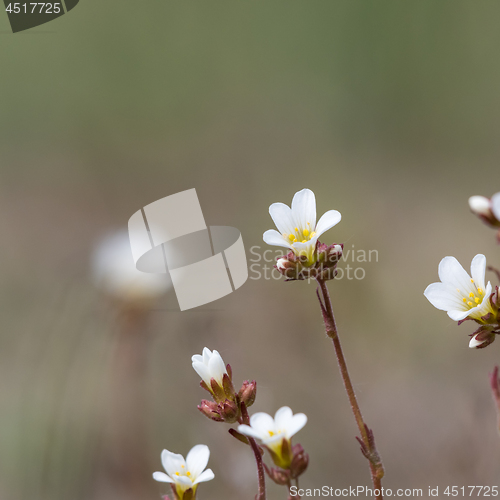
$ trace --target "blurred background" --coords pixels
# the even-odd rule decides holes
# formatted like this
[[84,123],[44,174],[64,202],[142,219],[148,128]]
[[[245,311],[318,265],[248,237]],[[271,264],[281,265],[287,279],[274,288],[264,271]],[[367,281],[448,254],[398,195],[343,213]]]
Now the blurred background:
[[[357,432],[341,382],[331,342],[326,338],[313,284],[251,277],[241,289],[220,301],[181,314],[172,290],[131,307],[92,278],[91,261],[98,241],[123,228],[134,211],[160,198],[195,186],[208,224],[239,227],[250,259],[263,253],[262,232],[273,227],[267,207],[278,200],[289,204],[295,192],[307,186],[316,193],[319,215],[332,208],[341,211],[344,220],[322,238],[326,243],[345,242],[347,249],[378,250],[378,261],[350,264],[365,269],[364,280],[342,279],[329,284],[343,346],[366,421],[373,429],[386,469],[385,488],[499,484],[500,444],[487,376],[500,360],[500,344],[479,351],[467,348],[473,324],[456,325],[423,298],[424,287],[437,280],[437,266],[443,255],[455,255],[467,269],[474,254],[484,253],[492,265],[500,266],[495,234],[468,211],[467,197],[476,194],[490,196],[499,190],[500,70],[498,57],[500,5],[495,1],[271,1],[183,1],[82,0],[72,12],[46,25],[13,36],[6,15],[0,15],[0,129],[1,327],[0,334],[0,498],[7,500],[101,500],[158,499],[169,490],[150,477],[160,466],[162,448],[184,454],[195,444],[206,443],[212,452],[209,464],[217,478],[201,487],[199,499],[254,498],[257,480],[250,450],[227,434],[227,425],[210,422],[195,408],[204,395],[189,358],[205,346],[218,350],[232,367],[235,381],[258,380],[258,397],[251,410],[272,413],[285,404],[308,415],[309,423],[296,437],[310,455],[310,466],[300,483],[305,487],[370,485],[369,469],[354,438]],[[269,483],[269,500],[287,498],[284,489]]]

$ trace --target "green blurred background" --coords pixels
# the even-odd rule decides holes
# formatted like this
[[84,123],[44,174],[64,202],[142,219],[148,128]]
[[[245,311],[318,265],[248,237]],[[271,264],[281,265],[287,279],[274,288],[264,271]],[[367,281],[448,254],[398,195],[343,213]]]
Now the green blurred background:
[[[247,249],[262,244],[262,233],[273,226],[267,211],[272,201],[290,202],[294,193],[306,186],[316,192],[319,214],[329,209],[341,210],[344,220],[324,237],[324,242],[346,242],[346,248],[378,249],[378,262],[365,263],[366,279],[332,281],[330,290],[348,363],[366,421],[373,428],[386,469],[385,487],[417,488],[499,484],[500,444],[487,375],[500,360],[499,345],[476,351],[468,349],[470,323],[459,327],[429,304],[421,292],[437,278],[437,264],[444,255],[455,255],[467,269],[474,254],[485,253],[490,263],[500,267],[500,253],[493,234],[468,211],[467,198],[475,194],[491,195],[500,190],[498,133],[500,129],[499,2],[493,1],[263,1],[82,0],[73,11],[51,23],[13,36],[6,15],[0,15],[0,142],[1,311],[0,388],[0,498],[8,500],[120,500],[158,498],[168,490],[149,476],[160,467],[162,448],[185,454],[195,443],[209,444],[215,480],[201,486],[200,500],[253,498],[257,488],[250,450],[227,434],[227,426],[206,420],[195,408],[204,395],[189,358],[206,346],[217,349],[232,366],[235,380],[258,379],[258,398],[251,410],[273,413],[283,404],[308,415],[310,423],[296,436],[310,455],[310,467],[301,482],[305,487],[370,485],[368,467],[354,439],[356,432],[330,342],[326,339],[313,285],[251,278],[242,289],[215,303],[180,314],[173,292],[158,300],[136,333],[144,336],[144,362],[135,387],[122,393],[143,418],[130,424],[131,447],[110,444],[117,424],[113,417],[113,368],[123,323],[123,311],[91,283],[89,268],[91,252],[102,235],[124,226],[136,209],[163,197],[195,186],[208,223],[239,227]],[[128,452],[140,462],[133,487],[128,473],[109,465],[115,453],[123,463]],[[287,498],[284,489],[269,484],[269,500]]]

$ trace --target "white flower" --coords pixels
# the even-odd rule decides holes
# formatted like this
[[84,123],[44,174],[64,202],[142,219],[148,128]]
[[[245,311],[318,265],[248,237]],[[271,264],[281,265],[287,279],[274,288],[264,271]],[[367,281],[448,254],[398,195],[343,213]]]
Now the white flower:
[[491,203],[489,199],[483,196],[473,196],[469,198],[469,206],[472,212],[476,214],[488,217],[491,213]]
[[266,413],[262,412],[254,414],[250,418],[250,426],[246,425],[239,425],[238,430],[241,434],[261,440],[262,444],[272,452],[274,460],[278,459],[278,465],[286,467],[290,460],[282,456],[283,442],[285,439],[289,444],[292,437],[307,424],[307,416],[302,413],[293,415],[292,410],[286,406],[279,409],[276,413],[274,419]]
[[192,355],[192,365],[194,369],[209,388],[211,388],[211,379],[214,378],[218,385],[222,387],[223,385],[223,377],[227,372],[226,367],[222,358],[217,350],[211,351],[205,347],[203,351],[202,355]]
[[204,482],[212,480],[214,475],[211,469],[204,470],[207,465],[210,454],[209,448],[205,445],[195,445],[189,452],[185,461],[182,455],[173,453],[167,450],[163,450],[161,457],[162,464],[167,474],[160,472],[154,472],[153,477],[156,481],[170,483],[175,485],[178,497],[182,500],[185,491],[192,488],[194,494],[198,484]]
[[492,286],[489,281],[485,286],[486,257],[479,253],[473,259],[471,265],[471,277],[455,258],[450,256],[443,258],[439,265],[438,273],[441,283],[433,283],[426,288],[424,295],[436,308],[446,311],[451,319],[458,321],[468,318],[481,321],[481,318],[489,313],[495,313],[489,299],[492,292]]
[[269,207],[269,212],[278,230],[267,230],[262,237],[267,244],[289,248],[298,256],[304,255],[308,257],[308,265],[312,264],[314,251],[318,237],[341,221],[341,214],[335,210],[327,211],[316,224],[316,202],[314,193],[308,189],[303,189],[295,194],[292,201],[291,208],[282,203],[274,203]]
[[137,302],[150,301],[164,294],[172,286],[167,274],[161,275],[141,272],[136,269],[133,258],[127,229],[109,234],[100,241],[92,254],[91,269],[95,283],[111,296],[129,302]]
[[491,209],[497,221],[500,221],[500,192],[494,195],[491,199]]

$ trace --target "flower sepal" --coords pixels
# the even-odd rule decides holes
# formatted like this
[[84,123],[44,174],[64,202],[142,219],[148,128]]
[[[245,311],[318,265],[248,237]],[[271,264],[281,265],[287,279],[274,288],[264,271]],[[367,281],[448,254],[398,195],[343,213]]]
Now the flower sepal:
[[266,471],[268,475],[276,484],[283,485],[289,484],[290,480],[298,478],[302,474],[304,473],[308,466],[309,460],[309,456],[300,444],[297,444],[292,447],[292,455],[293,457],[290,464],[287,468],[278,467],[274,467],[270,469],[266,466]]
[[274,463],[279,467],[283,469],[289,469],[292,461],[293,456],[291,442],[289,439],[282,439],[281,446],[279,447],[268,446],[263,443],[263,447],[268,450]]

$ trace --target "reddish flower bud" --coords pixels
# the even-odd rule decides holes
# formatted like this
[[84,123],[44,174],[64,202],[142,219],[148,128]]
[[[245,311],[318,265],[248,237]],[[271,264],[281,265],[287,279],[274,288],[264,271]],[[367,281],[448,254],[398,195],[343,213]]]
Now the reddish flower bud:
[[240,411],[238,405],[233,401],[227,399],[223,402],[219,403],[218,408],[218,412],[222,418],[226,423],[235,423],[240,415]]
[[272,481],[279,485],[288,485],[291,477],[290,471],[277,468],[272,468],[270,469],[264,464],[265,469],[267,474]]
[[308,466],[309,460],[309,455],[305,452],[303,448],[300,444],[297,444],[292,447],[293,457],[290,467],[290,470],[292,478],[297,478],[304,473]]
[[212,420],[219,422],[223,422],[224,420],[219,413],[219,409],[217,403],[210,401],[206,400],[202,400],[200,405],[198,407],[199,411]]
[[240,401],[244,403],[247,408],[251,406],[254,402],[256,398],[256,382],[255,380],[251,382],[247,381],[244,381],[242,386],[238,394]]

